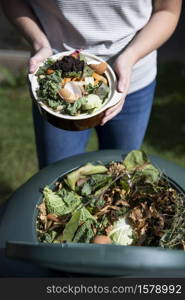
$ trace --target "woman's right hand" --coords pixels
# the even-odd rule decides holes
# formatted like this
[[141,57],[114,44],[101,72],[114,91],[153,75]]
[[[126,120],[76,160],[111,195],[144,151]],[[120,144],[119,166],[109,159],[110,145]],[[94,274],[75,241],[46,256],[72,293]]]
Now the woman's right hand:
[[28,72],[30,73],[34,73],[36,70],[39,64],[43,61],[49,57],[53,54],[51,47],[47,46],[48,47],[41,47],[40,49],[36,50],[34,54],[30,58],[28,62]]

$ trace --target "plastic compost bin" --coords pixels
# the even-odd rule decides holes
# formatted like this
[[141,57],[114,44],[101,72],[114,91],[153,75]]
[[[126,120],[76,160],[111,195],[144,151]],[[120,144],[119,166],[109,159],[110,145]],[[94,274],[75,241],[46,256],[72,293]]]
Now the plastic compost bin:
[[[111,276],[134,277],[185,277],[185,252],[181,250],[175,250],[163,249],[159,247],[150,247],[88,244],[82,243],[72,243],[54,244],[38,243],[36,232],[36,220],[38,211],[36,207],[42,200],[40,189],[47,185],[51,187],[58,178],[78,167],[88,162],[95,162],[99,161],[106,163],[113,161],[121,161],[124,156],[120,150],[108,150],[88,153],[80,155],[74,156],[53,164],[42,170],[16,191],[9,201],[0,225],[0,243],[2,249],[6,248],[6,261],[10,270],[13,261],[9,258],[18,259],[18,265],[22,259],[32,266],[38,266],[43,270],[40,276],[49,274],[49,276],[56,276],[60,274],[63,276],[71,274],[90,276]],[[175,165],[156,157],[150,157],[151,161],[160,168],[165,171],[167,176],[172,177],[173,179],[169,179],[173,186],[184,194],[184,189],[178,185],[183,185],[183,181],[182,176],[185,176],[185,170]],[[52,275],[46,272],[46,270],[54,270]],[[174,178],[179,183],[174,182]],[[31,276],[34,277],[34,271]]]

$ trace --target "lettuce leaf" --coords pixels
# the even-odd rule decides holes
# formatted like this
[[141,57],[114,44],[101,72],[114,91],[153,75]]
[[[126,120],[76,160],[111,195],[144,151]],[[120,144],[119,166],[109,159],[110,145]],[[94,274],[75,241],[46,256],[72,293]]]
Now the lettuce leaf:
[[67,223],[63,232],[62,235],[58,236],[57,240],[63,241],[72,242],[75,234],[76,233],[79,226],[80,226],[88,220],[92,220],[95,222],[96,220],[85,207],[82,207],[82,208],[78,210],[75,212],[74,213],[68,223]]
[[57,232],[55,231],[49,231],[51,232],[46,232],[41,234],[40,236],[40,240],[44,243],[53,243],[54,240],[57,234]]
[[86,64],[87,62],[86,56],[81,53],[80,52],[79,57],[80,60],[85,62]]
[[92,189],[93,192],[98,190],[102,188],[104,188],[105,189],[107,184],[108,184],[112,181],[112,177],[110,175],[104,174],[95,174],[91,176],[90,181],[90,185]]
[[55,214],[58,216],[64,215],[72,212],[80,205],[81,201],[81,197],[75,193],[71,191],[72,192],[66,192],[66,194],[64,195],[60,195],[55,192],[52,191],[49,187],[45,187],[43,192],[46,206],[47,211],[48,215],[50,213]]
[[85,97],[81,97],[72,104],[68,104],[66,108],[66,112],[71,115],[72,115],[72,116],[77,114],[78,111],[82,109],[83,105],[85,105],[86,101],[87,103],[87,98]]
[[83,185],[83,186],[81,190],[81,195],[86,196],[90,195],[92,191],[91,185],[87,182]]
[[133,230],[130,224],[127,223],[125,217],[118,219],[113,225],[111,232],[109,233],[109,237],[111,238],[114,243],[121,245],[131,245],[133,241],[133,234],[134,236]]
[[66,182],[71,189],[74,190],[75,190],[75,186],[77,181],[81,178],[85,176],[90,175],[96,174],[103,173],[107,172],[107,168],[105,166],[101,165],[94,165],[90,163],[87,163],[87,164],[80,168],[74,171],[67,175]]
[[87,221],[82,224],[82,225],[78,227],[77,231],[73,239],[73,242],[84,243],[89,243],[94,236],[94,232],[92,227],[94,224],[94,220],[90,219],[87,220]]
[[77,207],[80,205],[81,201],[81,197],[76,193],[72,191],[67,191],[67,190],[63,188],[64,189],[61,189],[58,193],[61,197],[63,201],[66,205],[67,206],[71,208],[71,212],[72,211]]
[[94,72],[95,71],[91,69],[91,67],[86,64],[85,64],[83,72],[83,77],[87,77],[91,76]]
[[133,150],[127,155],[123,162],[123,164],[129,172],[134,172],[134,170],[136,174],[135,178],[136,178],[140,179],[142,175],[143,176],[145,177],[145,182],[152,183],[154,183],[158,181],[160,177],[160,173],[158,169],[152,165],[152,164],[149,159],[148,159],[146,154],[142,151],[137,150]]
[[102,101],[99,96],[94,94],[91,94],[86,97],[87,101],[82,105],[82,109],[85,110],[92,110],[100,108],[102,105]]

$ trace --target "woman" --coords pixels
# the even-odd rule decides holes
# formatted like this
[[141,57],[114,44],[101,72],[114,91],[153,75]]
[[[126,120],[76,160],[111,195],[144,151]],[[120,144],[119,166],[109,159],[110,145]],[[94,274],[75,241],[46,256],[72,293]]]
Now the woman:
[[[34,72],[40,62],[56,52],[81,48],[106,60],[113,66],[118,76],[118,91],[123,92],[123,98],[118,104],[106,111],[101,123],[96,129],[98,136],[100,149],[122,149],[123,153],[140,148],[147,126],[152,105],[155,87],[156,69],[156,49],[162,45],[172,34],[176,27],[180,15],[182,0],[142,0],[138,1],[132,0],[114,0],[110,1],[104,0],[93,0],[89,1],[81,0],[44,0],[26,0],[2,0],[4,10],[9,19],[19,28],[32,47],[32,56],[29,61],[29,72]],[[64,157],[84,152],[90,131],[72,132],[57,129],[42,119],[34,106],[33,111],[38,156],[40,169],[45,166]]]

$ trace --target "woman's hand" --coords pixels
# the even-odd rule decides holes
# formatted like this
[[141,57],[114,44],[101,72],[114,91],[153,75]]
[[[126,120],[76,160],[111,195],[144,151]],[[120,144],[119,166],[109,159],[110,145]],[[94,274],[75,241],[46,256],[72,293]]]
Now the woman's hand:
[[124,93],[123,94],[122,98],[119,102],[119,103],[112,107],[106,110],[105,114],[102,120],[101,125],[103,125],[114,117],[121,111],[125,101],[125,98],[128,92],[130,83],[130,79],[133,65],[134,65],[134,58],[129,52],[129,54],[125,51],[117,58],[114,64],[114,69],[118,77],[118,84],[117,88],[118,92]]
[[48,47],[41,47],[40,49],[36,50],[35,49],[35,54],[29,59],[28,64],[28,72],[30,73],[34,73],[37,68],[39,64],[40,63],[46,59],[50,56],[52,55],[52,51],[51,47],[47,46]]

